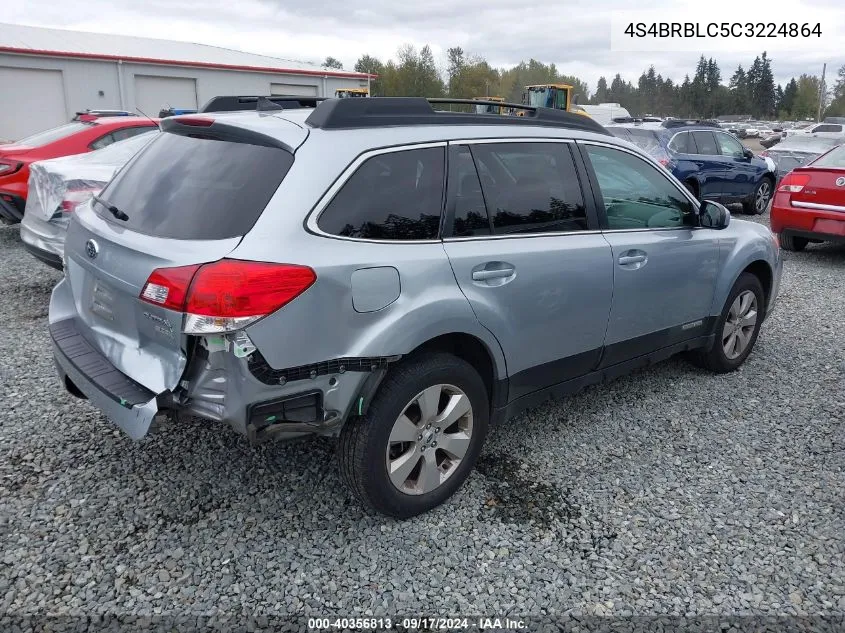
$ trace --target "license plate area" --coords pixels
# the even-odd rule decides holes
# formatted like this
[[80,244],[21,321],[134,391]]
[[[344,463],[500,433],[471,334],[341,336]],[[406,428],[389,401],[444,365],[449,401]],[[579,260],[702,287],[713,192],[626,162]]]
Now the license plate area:
[[91,313],[111,323],[115,322],[115,316],[113,308],[116,291],[99,279],[95,279],[93,284],[89,306]]

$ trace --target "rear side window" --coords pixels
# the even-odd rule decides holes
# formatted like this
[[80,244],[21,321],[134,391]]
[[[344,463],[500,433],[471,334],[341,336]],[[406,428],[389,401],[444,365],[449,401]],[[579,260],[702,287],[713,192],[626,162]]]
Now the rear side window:
[[20,140],[16,144],[32,147],[40,147],[60,140],[87,129],[93,125],[92,123],[74,122],[35,134]]
[[711,132],[700,131],[691,133],[695,144],[697,148],[697,154],[704,155],[719,155],[720,153],[715,141],[714,134]]
[[379,240],[430,240],[438,237],[444,190],[445,148],[437,147],[396,151],[374,156],[366,160],[347,181],[320,215],[317,224],[322,231],[337,236]]
[[495,234],[581,231],[587,229],[586,210],[575,166],[569,146],[565,143],[503,143],[499,144],[479,144],[472,146],[472,154],[478,166],[484,198]]
[[[136,232],[174,239],[224,239],[243,235],[249,231],[286,175],[293,162],[293,155],[281,149],[240,143],[188,137],[164,132],[151,142],[123,169],[119,172],[101,194],[101,198],[128,215],[128,220],[119,223]],[[95,211],[107,220],[118,222],[101,204],[94,204]]]
[[695,146],[692,144],[690,134],[689,132],[682,132],[675,135],[669,144],[669,148],[677,153],[688,154],[695,154],[696,152]]

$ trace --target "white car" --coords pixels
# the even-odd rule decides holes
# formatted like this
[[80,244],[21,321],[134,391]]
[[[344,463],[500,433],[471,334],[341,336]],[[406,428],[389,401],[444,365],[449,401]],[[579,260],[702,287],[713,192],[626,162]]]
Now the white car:
[[63,266],[64,242],[70,218],[78,206],[86,202],[109,182],[114,174],[160,133],[157,128],[151,127],[148,132],[112,144],[104,148],[88,153],[35,162],[31,164],[28,185],[28,196],[24,216],[21,224],[20,235],[25,247],[34,256],[51,267],[61,270]]
[[840,138],[845,137],[845,125],[838,123],[825,123],[823,122],[800,129],[786,130],[786,136],[807,136],[827,138]]

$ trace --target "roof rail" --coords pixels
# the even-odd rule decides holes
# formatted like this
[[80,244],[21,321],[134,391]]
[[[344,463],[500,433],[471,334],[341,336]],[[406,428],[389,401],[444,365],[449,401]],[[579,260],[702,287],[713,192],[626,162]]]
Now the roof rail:
[[719,122],[713,120],[701,119],[673,119],[664,121],[660,124],[665,128],[670,128],[694,126],[703,127],[709,127],[720,128],[721,126]]
[[[559,110],[504,102],[469,99],[428,98],[418,97],[374,97],[367,99],[333,99],[319,104],[305,121],[310,127],[326,130],[421,125],[517,125],[560,127],[610,135],[608,131],[591,117]],[[457,112],[436,110],[431,106],[441,104],[468,105],[490,105],[499,108],[511,108],[525,111],[525,116],[512,116],[493,113]]]
[[199,113],[256,110],[259,99],[265,99],[280,106],[284,109],[293,109],[314,108],[322,101],[327,99],[323,97],[295,95],[255,95],[235,96],[218,96],[211,99],[199,109]]

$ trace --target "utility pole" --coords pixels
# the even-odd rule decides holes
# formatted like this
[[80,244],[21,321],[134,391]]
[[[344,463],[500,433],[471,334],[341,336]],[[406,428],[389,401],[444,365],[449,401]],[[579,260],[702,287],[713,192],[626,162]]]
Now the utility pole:
[[820,122],[823,110],[823,104],[825,93],[825,84],[826,62],[823,66],[823,70],[820,83],[819,96],[818,110],[817,117],[817,122]]

